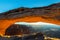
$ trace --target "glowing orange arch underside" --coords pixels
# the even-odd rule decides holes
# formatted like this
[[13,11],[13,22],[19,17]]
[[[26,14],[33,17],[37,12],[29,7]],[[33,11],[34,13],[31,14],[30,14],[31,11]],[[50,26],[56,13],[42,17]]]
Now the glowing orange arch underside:
[[31,17],[20,18],[16,19],[4,20],[0,20],[0,33],[2,36],[5,32],[5,31],[8,27],[16,22],[46,22],[56,24],[60,25],[60,21],[51,19],[44,19],[40,17],[33,17],[29,16]]

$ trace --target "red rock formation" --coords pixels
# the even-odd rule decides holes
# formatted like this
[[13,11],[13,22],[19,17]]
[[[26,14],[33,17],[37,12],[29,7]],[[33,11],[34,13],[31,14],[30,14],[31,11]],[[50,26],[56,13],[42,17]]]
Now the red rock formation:
[[5,32],[5,31],[8,27],[16,22],[46,22],[55,24],[60,25],[60,3],[58,3],[56,4],[50,5],[45,7],[41,7],[31,8],[20,8],[12,10],[9,11],[2,14],[0,14],[0,34],[2,34],[2,36]]

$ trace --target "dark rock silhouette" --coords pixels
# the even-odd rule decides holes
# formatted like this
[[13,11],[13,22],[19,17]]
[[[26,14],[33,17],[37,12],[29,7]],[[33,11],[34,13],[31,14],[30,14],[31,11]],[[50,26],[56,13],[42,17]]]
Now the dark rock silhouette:
[[22,40],[22,37],[18,37],[17,36],[13,37],[13,40]]
[[6,35],[18,35],[25,34],[29,34],[30,32],[29,27],[28,27],[25,25],[14,24],[12,25],[6,29],[5,34]]
[[22,39],[29,40],[44,40],[44,35],[42,33],[38,33],[35,35],[30,35],[26,37],[25,37]]
[[39,32],[41,33],[37,33],[36,36],[37,40],[40,40],[38,39],[43,40],[44,40],[44,36],[43,33]]
[[26,34],[29,36],[17,37],[19,36],[11,36],[10,38],[6,37],[1,37],[0,35],[0,40],[44,40],[44,37],[42,33],[40,32],[41,33],[36,33],[35,35],[29,34],[31,35]]

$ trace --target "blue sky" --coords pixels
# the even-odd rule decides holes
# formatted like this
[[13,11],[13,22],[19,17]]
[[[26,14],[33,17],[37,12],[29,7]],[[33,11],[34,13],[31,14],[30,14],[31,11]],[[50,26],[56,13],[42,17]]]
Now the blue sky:
[[0,0],[0,13],[3,12],[13,9],[21,7],[37,7],[46,6],[51,4],[60,2],[60,0]]

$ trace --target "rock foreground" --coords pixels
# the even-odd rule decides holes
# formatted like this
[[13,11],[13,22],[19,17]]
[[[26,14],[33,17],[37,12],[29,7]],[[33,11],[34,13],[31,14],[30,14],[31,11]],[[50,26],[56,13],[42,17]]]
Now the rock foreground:
[[19,37],[20,36],[13,36],[7,37],[9,36],[1,37],[0,36],[0,40],[44,40],[44,38],[43,34],[39,33],[35,34],[30,34],[29,36],[29,34],[25,36],[24,35]]

